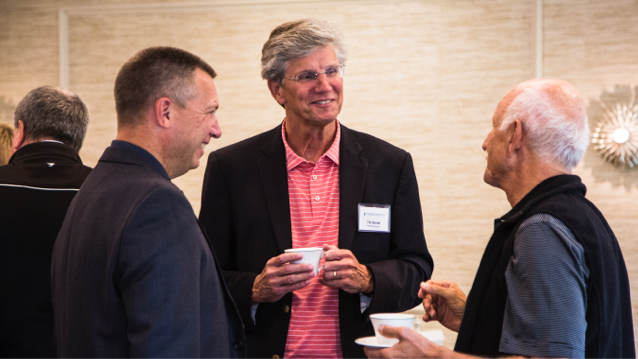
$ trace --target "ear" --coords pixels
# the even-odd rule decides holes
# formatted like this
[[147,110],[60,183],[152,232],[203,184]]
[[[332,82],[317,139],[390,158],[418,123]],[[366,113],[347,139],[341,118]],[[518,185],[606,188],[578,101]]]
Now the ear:
[[153,109],[153,120],[156,125],[162,128],[170,128],[172,125],[172,121],[175,115],[176,105],[170,98],[166,97],[160,97],[155,103]]
[[519,119],[515,120],[507,131],[509,140],[508,154],[511,155],[518,150],[523,147],[524,140],[522,132],[522,123]]
[[14,152],[26,144],[25,142],[24,125],[23,121],[19,119],[18,126],[18,127],[14,129],[14,134],[12,146],[12,151]]
[[279,85],[276,81],[272,80],[268,80],[267,84],[272,96],[282,107],[285,106],[285,99],[283,95],[283,87]]

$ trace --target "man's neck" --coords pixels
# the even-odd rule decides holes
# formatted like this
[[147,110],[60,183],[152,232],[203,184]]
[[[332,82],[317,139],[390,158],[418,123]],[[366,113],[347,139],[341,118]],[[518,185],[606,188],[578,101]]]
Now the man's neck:
[[571,171],[556,165],[539,161],[529,161],[526,165],[519,168],[512,172],[508,179],[504,183],[502,188],[506,194],[508,200],[513,208],[520,201],[532,190],[539,184],[547,179],[558,175],[567,174],[571,174]]
[[319,159],[331,146],[334,141],[336,134],[336,121],[333,121],[324,126],[304,126],[294,122],[287,120],[285,124],[286,139],[290,147],[296,154],[310,162],[316,163]]
[[119,129],[116,136],[116,140],[126,141],[139,147],[145,150],[158,160],[168,174],[169,178],[173,179],[171,168],[165,158],[163,150],[162,152],[162,147],[157,139],[157,135],[150,133],[150,129],[144,128],[142,126],[138,126],[134,128]]

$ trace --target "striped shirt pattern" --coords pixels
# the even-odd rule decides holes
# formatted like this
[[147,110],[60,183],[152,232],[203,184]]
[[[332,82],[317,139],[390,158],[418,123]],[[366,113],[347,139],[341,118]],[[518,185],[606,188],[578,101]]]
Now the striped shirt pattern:
[[[339,124],[335,120],[337,130],[335,140],[329,149],[315,164],[307,161],[293,152],[286,141],[285,130],[285,121],[282,127],[282,135],[286,151],[293,248],[320,247],[324,244],[338,245],[339,213],[339,154],[340,132]],[[284,357],[342,358],[340,338],[338,290],[321,285],[319,280],[324,272],[320,272],[307,287],[293,292],[291,317]],[[324,265],[322,259],[320,265]]]
[[585,251],[581,244],[577,242],[572,232],[558,219],[550,215],[541,213],[533,216],[524,221],[516,232],[513,255],[505,272],[508,293],[500,347],[502,353],[539,357],[554,357],[583,358],[585,354],[585,335],[587,324],[585,317],[587,305],[586,284],[589,277],[589,270],[585,261]]

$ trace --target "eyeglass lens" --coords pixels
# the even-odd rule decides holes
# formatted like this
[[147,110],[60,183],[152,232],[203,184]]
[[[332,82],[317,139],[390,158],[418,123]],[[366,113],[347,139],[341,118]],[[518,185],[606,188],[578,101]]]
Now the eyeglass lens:
[[338,74],[340,78],[343,74],[343,67],[339,66],[329,66],[321,72],[305,71],[298,74],[294,80],[299,82],[304,83],[316,80],[319,74],[324,74],[328,78],[335,78]]

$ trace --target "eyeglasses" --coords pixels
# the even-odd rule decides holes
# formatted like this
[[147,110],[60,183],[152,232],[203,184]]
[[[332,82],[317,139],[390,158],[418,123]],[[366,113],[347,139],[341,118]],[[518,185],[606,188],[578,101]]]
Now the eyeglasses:
[[324,74],[326,78],[330,79],[339,78],[343,78],[345,65],[339,65],[337,66],[331,66],[327,67],[321,72],[308,71],[304,71],[298,74],[293,78],[285,78],[299,83],[306,84],[316,80],[319,74]]

